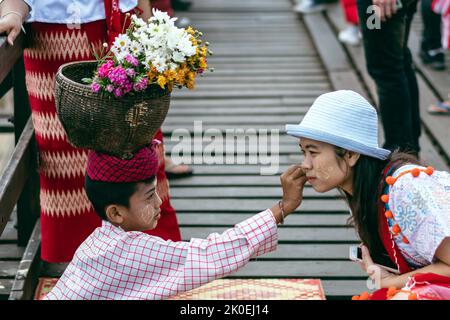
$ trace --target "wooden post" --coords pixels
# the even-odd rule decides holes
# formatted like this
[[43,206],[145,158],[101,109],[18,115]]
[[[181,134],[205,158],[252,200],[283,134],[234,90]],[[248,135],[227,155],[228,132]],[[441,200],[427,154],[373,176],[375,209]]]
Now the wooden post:
[[[30,149],[30,153],[28,167],[28,178],[17,204],[18,246],[26,246],[40,212],[39,201],[39,181],[37,161],[37,150],[34,138]],[[31,114],[25,80],[25,70],[22,56],[16,63],[12,71],[14,91],[14,122],[15,142],[17,143],[24,128]]]

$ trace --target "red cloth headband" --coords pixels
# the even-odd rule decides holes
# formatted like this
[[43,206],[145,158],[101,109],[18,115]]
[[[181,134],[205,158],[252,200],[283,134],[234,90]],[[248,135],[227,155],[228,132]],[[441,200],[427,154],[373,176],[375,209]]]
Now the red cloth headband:
[[149,179],[153,176],[156,176],[158,169],[158,158],[155,146],[160,143],[158,140],[154,140],[151,145],[141,149],[134,155],[132,159],[125,160],[109,155],[90,150],[88,155],[87,166],[87,174],[91,180],[116,183],[129,182],[137,182]]

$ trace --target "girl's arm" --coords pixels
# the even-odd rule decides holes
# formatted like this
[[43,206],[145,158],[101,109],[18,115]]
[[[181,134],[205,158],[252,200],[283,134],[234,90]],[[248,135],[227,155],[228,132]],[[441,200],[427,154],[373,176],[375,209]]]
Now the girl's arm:
[[151,1],[149,0],[138,0],[138,8],[143,11],[141,17],[143,20],[147,22],[150,17],[152,16],[151,5]]
[[10,45],[13,45],[13,43],[16,38],[20,33],[23,22],[27,19],[30,9],[28,5],[24,1],[20,0],[4,0],[0,6],[0,34],[5,32],[8,36],[7,40]]
[[[410,277],[418,273],[433,273],[444,276],[450,277],[450,238],[445,238],[436,251],[435,256],[435,262],[425,267],[400,275],[396,275],[387,271],[384,269],[380,268],[379,272],[370,273],[376,268],[372,267],[374,263],[371,258],[368,249],[364,246],[362,247],[363,259],[362,267],[374,281],[379,280],[381,288],[387,288],[391,287],[402,288],[407,284],[409,277]],[[379,276],[379,279],[375,278]]]
[[382,285],[384,287],[389,287],[394,286],[398,288],[402,288],[407,282],[409,277],[415,274],[420,273],[433,273],[438,274],[444,276],[450,277],[450,238],[445,238],[437,249],[435,254],[436,262],[433,263],[427,266],[399,276],[394,275],[386,279]]

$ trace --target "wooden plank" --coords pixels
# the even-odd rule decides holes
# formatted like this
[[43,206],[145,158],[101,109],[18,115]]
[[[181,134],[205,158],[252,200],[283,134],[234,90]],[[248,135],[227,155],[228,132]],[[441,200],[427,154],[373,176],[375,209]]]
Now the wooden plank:
[[173,107],[169,110],[168,114],[169,120],[176,116],[199,116],[208,115],[206,116],[215,115],[225,116],[228,115],[254,115],[285,115],[283,116],[292,115],[301,115],[306,113],[309,107],[305,107],[301,106],[297,107],[267,107],[259,108],[255,107],[229,108],[216,107],[212,104],[210,108],[201,107],[203,108],[177,108]]
[[19,261],[1,261],[0,266],[0,278],[14,278],[15,275],[19,265]]
[[300,278],[310,278],[331,279],[335,279],[343,277],[347,279],[362,280],[366,278],[367,276],[361,269],[357,263],[349,261],[285,261],[281,263],[278,261],[251,261],[244,267],[228,277],[228,278],[251,277],[255,277],[262,278],[267,277],[272,278],[276,277],[285,278],[291,278],[295,277]]
[[[359,244],[360,242],[357,237],[354,229],[345,227],[339,228],[334,227],[328,228],[323,227],[321,228],[311,228],[289,227],[279,227],[279,242],[304,243],[328,243],[326,244],[335,243]],[[185,227],[181,228],[181,232],[183,240],[188,241],[192,238],[199,238],[203,239],[214,233],[222,233],[228,228],[210,226],[208,227]]]
[[[227,198],[239,199],[240,198],[264,198],[266,199],[273,198],[277,199],[282,196],[282,190],[280,186],[276,187],[242,187],[244,186],[224,187],[219,186],[215,188],[205,187],[197,187],[193,188],[187,187],[175,187],[171,185],[171,199],[182,198],[201,198],[206,196],[210,199]],[[304,199],[313,198],[342,198],[338,191],[333,190],[323,193],[318,193],[308,185],[304,189],[303,195]]]
[[[258,212],[270,208],[276,204],[276,201],[268,199],[221,199],[220,204],[221,210],[225,212]],[[315,199],[304,199],[300,207],[295,212],[317,212],[328,211],[337,212],[348,211],[348,207],[344,200],[337,200],[331,199],[327,200]],[[211,212],[217,211],[219,205],[214,201],[208,201],[208,198],[197,198],[195,202],[190,199],[173,199],[171,202],[173,206],[181,211],[188,212],[210,211]]]
[[322,15],[303,15],[303,20],[309,31],[312,39],[320,55],[325,67],[329,72],[347,70],[352,69],[345,54],[329,26]]
[[[204,91],[214,91],[214,90],[222,92],[223,91],[234,91],[238,90],[242,91],[249,90],[260,93],[261,91],[274,90],[284,91],[289,92],[293,90],[297,90],[322,89],[329,89],[329,85],[328,81],[317,82],[313,83],[309,82],[307,83],[303,82],[295,83],[290,82],[284,83],[271,83],[267,84],[253,83],[244,84],[226,83],[212,83],[208,82],[207,76],[205,76],[204,81],[199,83],[196,88],[195,91],[199,92]],[[175,97],[178,92],[185,92],[183,91],[177,91],[173,93]]]
[[7,223],[0,237],[0,244],[9,243],[17,243],[18,235],[18,234],[17,230],[15,226],[16,222],[11,222],[11,221]]
[[13,281],[12,279],[0,279],[0,300],[7,300],[9,296],[10,291],[12,287]]
[[173,180],[170,182],[171,186],[187,186],[191,187],[210,186],[216,186],[220,187],[227,186],[231,187],[234,186],[240,187],[245,186],[271,186],[280,187],[280,181],[278,176],[233,176],[229,176],[195,176],[183,178],[184,179]]
[[[249,214],[214,213],[214,215],[202,213],[177,213],[177,218],[181,227],[188,227],[192,226],[199,227],[212,226],[229,228],[252,216]],[[292,214],[286,219],[285,226],[294,227],[346,227],[348,218],[351,217],[347,214]]]
[[286,244],[280,243],[276,250],[270,253],[264,255],[257,258],[257,261],[264,260],[277,260],[281,263],[292,260],[316,260],[314,261],[323,260],[336,260],[349,261],[349,249],[350,245],[346,244],[318,244],[314,243],[310,244]]
[[295,123],[299,123],[303,117],[300,113],[297,115],[279,115],[275,116],[271,115],[260,115],[257,117],[253,116],[235,115],[223,115],[219,117],[215,115],[204,115],[200,118],[201,117],[195,115],[191,116],[177,116],[173,115],[165,121],[165,124],[169,124],[172,125],[177,124],[192,123],[201,119],[202,122],[210,124],[228,124],[233,125],[258,123],[263,124],[269,123],[278,124]]
[[0,119],[0,133],[9,133],[14,132],[14,125],[10,122],[9,122],[7,118],[3,117],[1,118]]
[[346,280],[322,280],[322,285],[327,299],[332,300],[336,299],[343,300],[343,299],[348,300],[354,295],[358,295],[362,292],[366,291],[370,292],[372,291],[367,288],[367,284],[366,280],[350,280],[344,279]]
[[13,260],[20,260],[24,252],[24,248],[22,247],[17,246],[17,244],[0,244],[0,260],[6,260],[4,259]]
[[252,107],[275,106],[311,106],[315,98],[311,97],[305,97],[283,98],[277,97],[279,98],[254,98],[240,99],[236,98],[222,99],[206,99],[198,100],[194,101],[185,99],[180,99],[171,101],[170,108],[179,108],[183,107],[190,108],[193,106],[202,107],[209,107],[212,105],[215,107],[228,107],[232,108],[239,107]]

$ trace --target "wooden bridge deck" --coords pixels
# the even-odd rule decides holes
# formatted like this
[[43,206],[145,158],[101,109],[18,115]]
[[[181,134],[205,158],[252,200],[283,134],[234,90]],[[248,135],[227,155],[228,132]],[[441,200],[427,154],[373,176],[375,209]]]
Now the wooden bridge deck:
[[[168,117],[163,127],[168,155],[178,143],[172,136],[188,132],[192,137],[192,147],[208,129],[219,129],[225,139],[225,129],[262,130],[279,130],[279,174],[290,165],[302,161],[296,139],[286,136],[283,132],[285,123],[298,123],[318,95],[331,90],[347,88],[357,91],[368,97],[376,97],[373,84],[365,71],[362,49],[342,47],[336,40],[336,29],[342,22],[342,16],[337,6],[332,7],[326,15],[312,15],[301,18],[292,12],[290,0],[195,0],[192,10],[185,15],[193,20],[193,25],[204,33],[215,55],[207,61],[217,70],[200,80],[195,91],[175,91]],[[348,260],[348,246],[359,243],[354,230],[347,226],[348,210],[343,200],[335,190],[321,195],[307,185],[303,203],[296,214],[290,216],[280,230],[280,243],[277,251],[252,261],[229,278],[245,277],[250,278],[272,277],[321,278],[328,299],[341,299],[366,290],[365,275],[356,264]],[[247,158],[246,163],[214,164],[194,164],[195,173],[193,177],[171,181],[172,204],[176,208],[183,239],[188,240],[192,237],[204,237],[213,232],[220,232],[250,216],[273,205],[281,196],[278,175],[262,176],[259,170],[268,164],[250,163]],[[440,169],[448,169],[448,157],[450,150],[447,118],[437,119],[423,113],[425,126],[431,130],[422,137],[422,157]],[[17,236],[11,220],[0,240],[0,297],[7,297],[23,250],[15,245]],[[422,107],[435,100],[436,96],[421,75]],[[448,86],[441,86],[441,95],[448,89],[450,81],[439,79]],[[194,133],[195,121],[202,121],[200,132]],[[248,139],[241,144],[250,155]],[[199,154],[193,147],[192,155]]]

